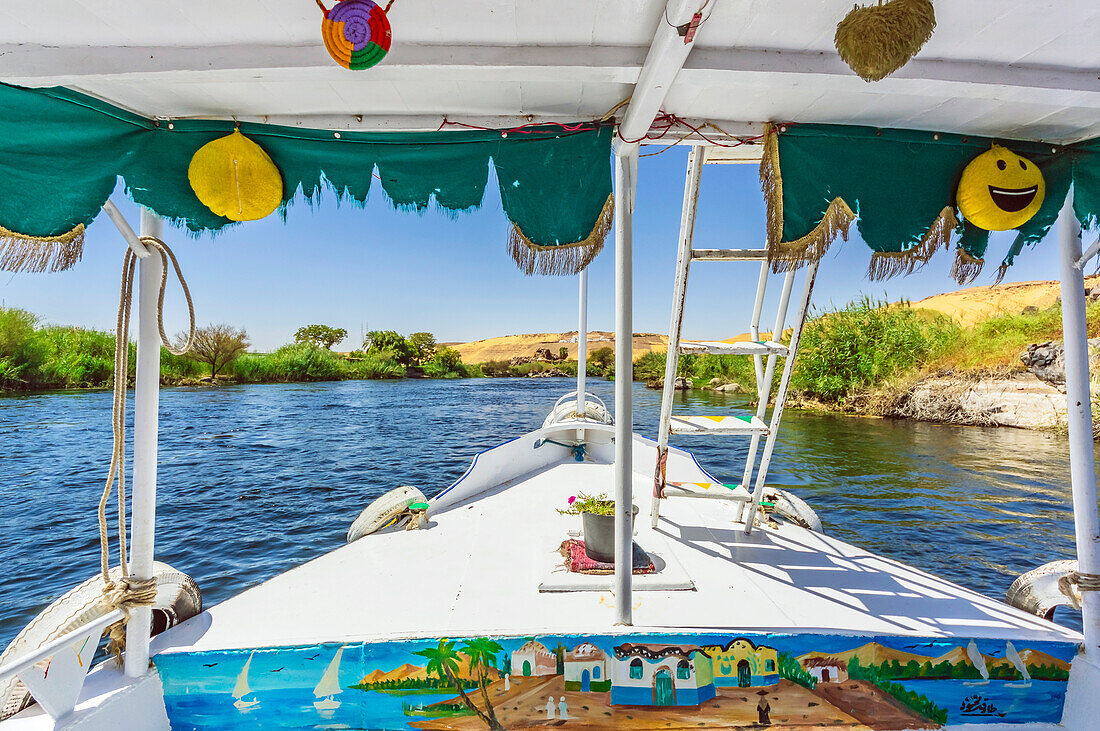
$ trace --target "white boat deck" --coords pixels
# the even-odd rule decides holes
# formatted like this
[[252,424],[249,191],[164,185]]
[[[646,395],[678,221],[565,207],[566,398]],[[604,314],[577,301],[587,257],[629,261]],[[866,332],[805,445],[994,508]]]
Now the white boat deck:
[[[155,639],[154,652],[183,652],[380,639],[477,635],[490,631],[497,635],[600,632],[614,634],[631,628],[613,627],[615,597],[609,591],[539,592],[550,556],[580,525],[580,518],[556,513],[573,493],[612,492],[611,445],[591,445],[586,463],[573,462],[562,447],[559,454],[547,452],[553,463],[474,495],[460,495],[460,488],[476,482],[478,470],[493,470],[493,453],[502,465],[531,447],[533,434],[483,454],[458,487],[433,503],[428,529],[369,536],[270,580],[216,606]],[[657,536],[651,535],[647,516],[653,477],[635,472],[634,496],[641,510],[635,524],[640,545],[665,545],[663,560],[683,569],[696,590],[642,591],[634,594],[634,632],[696,629],[753,632],[992,638],[1081,642],[1079,633],[1024,613],[993,599],[827,536],[789,525],[757,528],[750,536],[735,521],[737,505],[717,500],[665,500]],[[671,450],[668,480],[710,480],[685,451]],[[655,450],[651,441],[635,437],[635,467],[648,471]]]

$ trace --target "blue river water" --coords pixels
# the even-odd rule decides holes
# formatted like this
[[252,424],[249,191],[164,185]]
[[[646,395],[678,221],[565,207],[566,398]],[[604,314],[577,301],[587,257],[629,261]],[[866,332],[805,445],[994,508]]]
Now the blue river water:
[[[341,545],[350,523],[374,497],[399,484],[419,485],[430,496],[461,476],[476,453],[538,426],[558,396],[574,387],[566,378],[370,381],[164,389],[161,395],[156,555],[199,581],[207,606]],[[825,416],[788,411],[779,435],[769,483],[798,491],[818,512],[828,533],[1000,599],[1016,575],[1052,560],[1075,556],[1066,438],[1023,430],[950,427],[916,422]],[[0,648],[45,605],[98,570],[97,504],[111,452],[110,392],[59,392],[0,398],[0,505]],[[692,450],[707,470],[724,481],[739,482],[747,439],[678,437],[673,443]],[[721,414],[748,407],[745,397],[697,391],[679,396],[678,412]],[[635,430],[644,435],[655,435],[660,394],[635,383]],[[611,405],[614,384],[596,379],[589,388]],[[1079,614],[1059,609],[1058,621],[1080,628]]]

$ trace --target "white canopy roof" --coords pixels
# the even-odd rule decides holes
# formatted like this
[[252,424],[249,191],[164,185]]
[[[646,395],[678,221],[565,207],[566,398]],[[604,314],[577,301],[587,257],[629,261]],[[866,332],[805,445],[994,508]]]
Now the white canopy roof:
[[[367,71],[345,71],[328,57],[320,38],[321,12],[312,0],[137,2],[130,0],[6,0],[0,7],[0,81],[29,86],[69,86],[148,116],[237,118],[328,128],[436,129],[443,118],[504,127],[529,115],[537,121],[597,118],[632,93],[652,44],[705,2],[642,0],[467,0],[460,2],[396,0],[392,8],[393,48],[381,64]],[[735,134],[766,120],[864,124],[1069,142],[1100,134],[1100,4],[1084,2],[1037,3],[1032,0],[957,0],[937,3],[938,30],[917,57],[893,77],[871,85],[856,77],[840,60],[831,43],[836,24],[851,7],[851,0],[708,0],[693,49],[664,99],[663,109],[686,118],[712,120]]]

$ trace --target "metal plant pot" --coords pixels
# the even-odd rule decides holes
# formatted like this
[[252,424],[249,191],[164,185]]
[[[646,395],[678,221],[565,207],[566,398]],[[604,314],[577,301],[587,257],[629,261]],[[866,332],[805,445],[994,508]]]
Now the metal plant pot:
[[[585,512],[581,513],[584,538],[585,553],[591,559],[606,563],[614,563],[615,551],[615,521],[614,516],[599,515]],[[632,535],[634,519],[640,509],[635,504],[632,511],[630,531]]]

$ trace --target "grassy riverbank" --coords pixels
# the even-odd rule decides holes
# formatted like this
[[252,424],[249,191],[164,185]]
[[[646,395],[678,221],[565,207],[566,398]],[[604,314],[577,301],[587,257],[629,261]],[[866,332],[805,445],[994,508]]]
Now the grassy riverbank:
[[[1062,339],[1061,309],[1059,304],[1041,310],[1034,308],[1019,314],[998,314],[965,328],[939,312],[915,308],[906,303],[888,305],[864,297],[837,310],[819,314],[808,321],[791,382],[791,402],[804,406],[871,414],[887,414],[916,382],[932,377],[966,380],[1009,377],[1026,371],[1018,357],[1030,344]],[[697,388],[720,383],[739,383],[751,392],[754,379],[752,359],[746,356],[684,355],[677,374],[691,379]],[[654,352],[635,361],[635,379],[648,382],[664,377],[665,353]],[[1100,336],[1100,303],[1091,302],[1086,310],[1090,338]]]
[[[30,312],[13,308],[0,308],[0,390],[13,391],[110,387],[113,379],[115,339],[113,333],[66,326],[43,324]],[[307,343],[293,343],[270,353],[245,353],[219,371],[218,382],[271,383],[416,377],[449,378],[483,375],[479,368],[466,368],[454,351],[445,348],[419,366],[411,367],[402,364],[398,355],[387,350],[341,354]],[[185,356],[177,356],[161,347],[161,382],[165,385],[197,385],[211,381],[209,365]],[[132,342],[128,347],[130,380],[135,370],[136,348]]]

